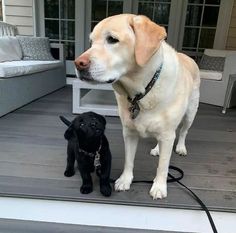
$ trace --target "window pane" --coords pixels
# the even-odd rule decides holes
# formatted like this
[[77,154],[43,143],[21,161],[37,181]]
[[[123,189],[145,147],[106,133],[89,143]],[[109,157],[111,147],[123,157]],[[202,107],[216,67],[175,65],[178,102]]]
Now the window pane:
[[158,3],[159,2],[171,2],[171,0],[158,0],[154,1]]
[[123,11],[123,2],[121,1],[109,1],[108,4],[108,16],[116,15],[117,14],[121,14]]
[[215,31],[217,30],[213,29],[202,29],[201,31],[200,40],[199,47],[202,48],[213,48],[214,41],[215,35]]
[[151,19],[153,19],[153,14],[154,4],[146,3],[139,3],[138,11],[138,15],[139,14],[145,15]]
[[204,9],[203,21],[202,25],[205,26],[216,27],[218,18],[219,11],[219,7],[214,7],[206,6]]
[[101,20],[105,18],[106,18],[106,1],[104,0],[92,0],[92,20],[100,21]]
[[44,6],[45,14],[45,18],[59,18],[59,0],[44,0],[44,2],[45,8]]
[[61,0],[61,18],[64,19],[75,19],[75,0]]
[[185,28],[184,36],[183,47],[197,47],[198,36],[199,34],[199,29],[195,28]]
[[45,20],[45,36],[50,38],[51,39],[59,39],[59,20]]
[[208,4],[216,5],[220,5],[220,0],[206,0],[205,3]]
[[75,22],[73,21],[61,21],[61,29],[62,39],[65,40],[75,40]]
[[162,2],[160,3],[167,2],[171,2],[171,0],[139,0],[139,2],[151,2],[149,3],[154,2],[159,3]]
[[97,22],[92,22],[91,25],[91,32],[94,28],[98,23],[99,22]]
[[195,6],[191,5],[187,7],[186,23],[184,23],[188,26],[198,26],[200,25],[202,10],[202,6]]
[[72,42],[62,42],[64,43],[65,51],[66,60],[74,60],[75,58],[75,44]]
[[188,2],[190,3],[199,4],[203,4],[203,0],[189,0]]
[[154,17],[154,21],[158,24],[166,24],[168,25],[169,20],[170,4],[158,4],[158,5],[156,4],[154,9],[155,9]]

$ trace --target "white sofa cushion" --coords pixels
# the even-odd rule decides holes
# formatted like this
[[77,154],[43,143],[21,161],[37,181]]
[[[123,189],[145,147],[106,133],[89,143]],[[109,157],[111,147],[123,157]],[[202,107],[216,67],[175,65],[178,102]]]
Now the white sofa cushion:
[[210,80],[221,81],[222,79],[222,72],[215,71],[209,70],[205,70],[201,69],[200,71],[200,75],[201,79],[206,79]]
[[4,36],[5,37],[0,37],[0,62],[13,61],[21,60],[22,58],[22,52],[21,47],[16,37]]
[[20,60],[22,61],[18,61],[6,62],[0,63],[0,78],[7,78],[24,75],[30,74],[47,70],[53,69],[63,65],[64,64],[60,61],[26,61]]

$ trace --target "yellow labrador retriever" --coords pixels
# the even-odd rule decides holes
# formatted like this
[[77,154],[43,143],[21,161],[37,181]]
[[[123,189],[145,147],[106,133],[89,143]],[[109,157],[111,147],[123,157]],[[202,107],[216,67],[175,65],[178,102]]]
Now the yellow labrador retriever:
[[125,160],[124,169],[119,179],[116,180],[115,189],[119,191],[129,189],[133,179],[133,174],[134,160],[139,137],[155,137],[158,143],[156,147],[150,151],[153,156],[160,155],[157,171],[150,192],[153,199],[163,198],[167,196],[167,180],[168,168],[174,142],[178,125],[182,122],[182,126],[176,148],[176,152],[181,155],[186,155],[185,139],[188,131],[193,121],[197,111],[199,100],[199,87],[200,83],[199,70],[196,64],[192,59],[185,55],[177,52],[163,40],[166,38],[166,32],[164,28],[156,24],[146,17],[129,14],[121,14],[104,19],[96,26],[90,36],[91,42],[91,47],[75,60],[75,64],[82,80],[97,82],[102,82],[113,83],[116,97],[118,104],[119,113],[123,127],[123,134],[125,146]]

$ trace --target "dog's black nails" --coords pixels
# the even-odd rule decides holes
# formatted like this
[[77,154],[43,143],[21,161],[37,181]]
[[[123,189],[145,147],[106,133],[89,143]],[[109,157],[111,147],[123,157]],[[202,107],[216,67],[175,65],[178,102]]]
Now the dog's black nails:
[[89,184],[85,184],[87,185],[82,185],[80,189],[80,192],[83,194],[88,194],[92,192],[93,190],[93,186]]
[[100,190],[101,194],[102,194],[107,197],[111,196],[112,190],[111,186],[109,185],[111,184],[106,184],[108,185],[102,185],[100,186]]

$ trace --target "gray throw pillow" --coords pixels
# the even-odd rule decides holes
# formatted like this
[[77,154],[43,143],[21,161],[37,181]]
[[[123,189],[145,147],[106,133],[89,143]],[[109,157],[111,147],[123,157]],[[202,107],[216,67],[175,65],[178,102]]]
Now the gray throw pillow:
[[224,70],[225,58],[226,57],[216,57],[210,56],[203,54],[202,58],[200,62],[199,67],[200,69],[209,70],[218,71],[222,72]]
[[40,60],[44,61],[49,60],[55,60],[52,56],[50,50],[50,46],[49,39],[45,37],[39,37],[21,36],[17,36],[17,38],[21,46],[23,55],[23,60]]

